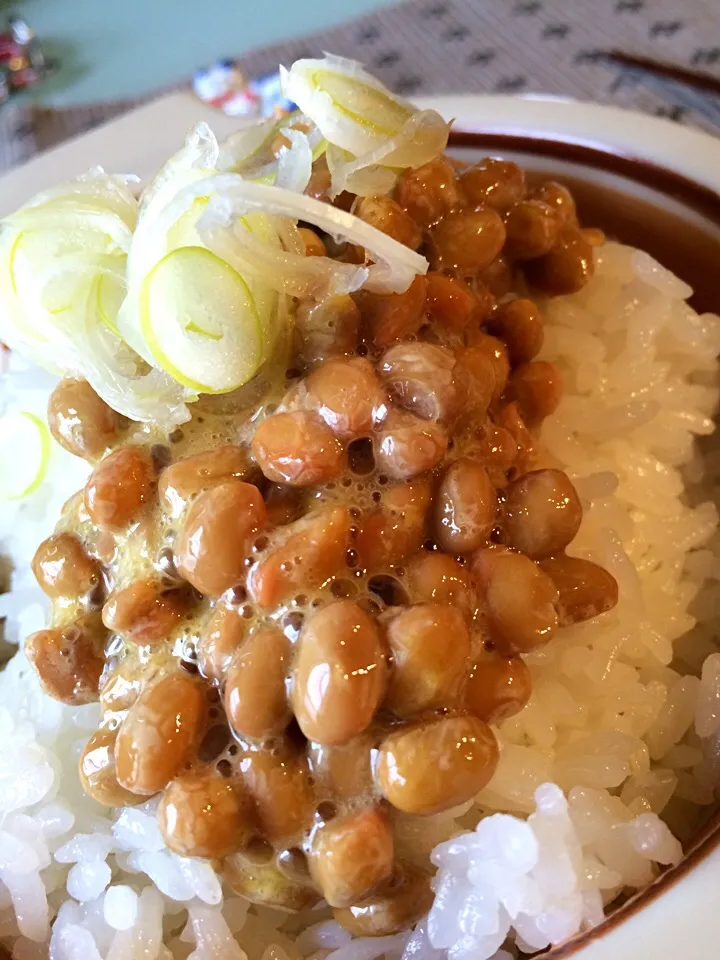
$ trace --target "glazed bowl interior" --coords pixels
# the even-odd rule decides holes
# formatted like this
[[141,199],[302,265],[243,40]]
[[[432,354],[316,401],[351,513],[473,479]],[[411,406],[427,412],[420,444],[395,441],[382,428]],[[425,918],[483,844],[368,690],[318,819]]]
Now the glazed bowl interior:
[[698,312],[720,312],[720,285],[717,281],[717,265],[720,260],[720,196],[711,189],[673,172],[632,157],[623,157],[595,147],[517,135],[482,134],[457,130],[451,134],[451,153],[461,159],[474,162],[485,156],[494,155],[513,160],[527,170],[530,180],[552,178],[560,180],[570,188],[576,201],[581,223],[602,229],[610,238],[645,250],[693,287],[694,295],[690,302]]
[[[486,156],[499,156],[520,163],[530,179],[558,179],[573,190],[581,223],[602,229],[609,238],[645,250],[693,287],[692,306],[700,312],[720,313],[720,284],[717,279],[720,262],[720,167],[716,176],[700,169],[690,176],[682,164],[669,163],[662,150],[654,150],[655,141],[603,140],[602,130],[591,137],[593,115],[599,121],[608,108],[563,103],[559,112],[575,106],[591,115],[574,127],[579,114],[569,111],[565,126],[560,116],[559,129],[548,128],[540,116],[549,104],[517,101],[504,121],[495,113],[488,124],[468,112],[469,102],[462,97],[450,141],[450,154],[461,160],[475,162]],[[630,945],[642,941],[654,958],[677,958],[672,935],[666,940],[664,930],[671,925],[672,912],[689,907],[695,891],[708,884],[708,874],[720,877],[720,808],[707,808],[691,838],[684,841],[685,857],[677,867],[665,870],[652,885],[614,908],[602,926],[580,935],[545,955],[555,958],[572,956],[584,960],[629,956]],[[697,923],[698,943],[705,939],[708,927],[716,932],[720,921],[713,918]],[[702,136],[708,154],[720,153],[720,144]],[[677,131],[669,124],[661,122],[660,132],[669,137]],[[657,121],[650,121],[651,133],[658,133]],[[691,949],[685,956],[705,956]],[[623,121],[630,115],[615,111]]]

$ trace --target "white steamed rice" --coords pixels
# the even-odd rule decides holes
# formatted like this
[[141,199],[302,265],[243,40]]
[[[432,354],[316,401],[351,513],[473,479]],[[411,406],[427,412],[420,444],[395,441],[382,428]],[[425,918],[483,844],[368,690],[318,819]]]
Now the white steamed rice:
[[[720,667],[715,624],[720,601],[718,513],[708,495],[716,456],[696,451],[695,438],[711,434],[717,399],[718,317],[698,316],[685,302],[691,290],[643,253],[609,243],[598,251],[596,276],[581,293],[547,302],[544,357],[562,366],[566,397],[542,430],[547,453],[573,477],[585,506],[584,521],[570,552],[599,562],[615,575],[621,592],[618,607],[594,620],[565,629],[545,648],[526,657],[533,674],[533,697],[524,711],[499,727],[502,761],[475,805],[421,820],[394,817],[401,855],[437,866],[434,908],[414,932],[375,940],[351,939],[324,908],[296,917],[252,905],[223,888],[208,864],[175,856],[165,849],[154,819],[154,802],[110,813],[82,794],[75,770],[79,752],[100,718],[97,705],[72,709],[45,697],[21,652],[0,675],[0,939],[18,960],[186,960],[370,960],[383,954],[404,960],[483,960],[510,956],[501,947],[532,953],[601,921],[604,909],[620,892],[641,888],[681,856],[682,846],[720,786]],[[0,597],[8,637],[14,641],[42,625],[46,607],[27,564],[38,542],[49,533],[63,501],[82,484],[88,467],[56,448],[47,480],[31,499],[0,511],[1,550],[17,564],[10,593]],[[43,413],[52,380],[14,361],[3,382],[2,407]]]

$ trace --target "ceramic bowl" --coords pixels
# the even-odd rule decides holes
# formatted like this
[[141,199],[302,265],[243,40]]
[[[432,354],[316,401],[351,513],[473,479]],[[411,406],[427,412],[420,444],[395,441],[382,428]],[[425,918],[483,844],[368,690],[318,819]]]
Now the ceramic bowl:
[[[601,227],[608,236],[645,249],[694,287],[693,305],[700,311],[720,312],[720,139],[667,121],[610,107],[548,98],[457,96],[422,101],[448,117],[455,117],[451,139],[452,154],[467,161],[491,155],[514,159],[533,175],[551,176],[571,186],[583,224]],[[720,812],[713,814],[687,847],[682,864],[663,873],[652,885],[612,912],[602,925],[549,952],[548,957],[578,960],[623,960],[642,956],[656,960],[692,960],[720,955],[720,896]]]
[[[695,308],[720,313],[720,140],[666,121],[604,106],[541,97],[445,96],[422,101],[455,121],[451,150],[466,160],[494,154],[515,159],[534,173],[556,177],[572,185],[583,222],[601,227],[610,236],[646,249],[693,286]],[[678,867],[665,871],[651,886],[615,910],[601,926],[552,951],[547,957],[580,960],[680,960],[709,960],[720,952],[720,817],[716,814],[686,848],[686,856]],[[220,136],[228,134],[236,123],[220,113],[211,113],[188,93],[175,93],[66,143],[0,179],[0,214],[7,212],[39,190],[65,178],[75,176],[96,163],[149,178],[197,119],[207,120]]]

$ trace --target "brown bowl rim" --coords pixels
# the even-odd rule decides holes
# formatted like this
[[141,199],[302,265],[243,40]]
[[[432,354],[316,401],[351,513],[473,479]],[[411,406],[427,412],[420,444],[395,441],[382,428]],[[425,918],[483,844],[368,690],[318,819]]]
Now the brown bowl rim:
[[504,151],[508,150],[575,162],[587,167],[613,173],[659,192],[680,202],[720,227],[720,193],[681,174],[664,166],[649,161],[639,156],[574,142],[535,136],[528,134],[508,134],[488,133],[459,129],[451,129],[447,147],[474,148]]
[[[720,228],[720,193],[666,167],[651,162],[641,157],[578,143],[527,134],[486,133],[459,128],[450,130],[448,148],[479,148],[491,151],[510,151],[574,162],[586,167],[612,173],[656,191],[680,202]],[[572,957],[585,947],[618,927],[679,882],[720,846],[720,810],[717,810],[695,837],[678,865],[667,868],[647,887],[637,893],[610,913],[602,923],[549,950],[543,955],[554,960]]]

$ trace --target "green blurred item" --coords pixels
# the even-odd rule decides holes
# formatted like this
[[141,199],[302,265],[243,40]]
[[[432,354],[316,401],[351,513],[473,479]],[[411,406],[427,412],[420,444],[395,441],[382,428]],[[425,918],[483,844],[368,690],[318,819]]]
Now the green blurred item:
[[47,57],[60,63],[57,72],[32,94],[32,99],[45,104],[62,106],[142,96],[192,77],[194,69],[224,57],[238,57],[248,50],[319,31],[394,2],[389,0],[267,0],[263,4],[248,0],[132,0],[27,0],[21,8],[42,41]]

